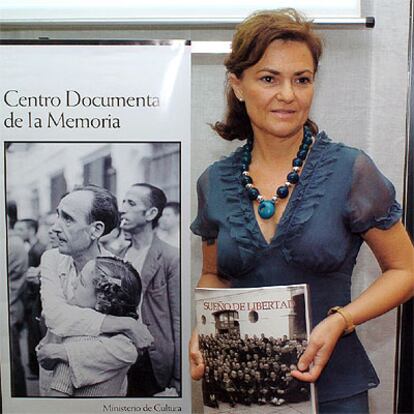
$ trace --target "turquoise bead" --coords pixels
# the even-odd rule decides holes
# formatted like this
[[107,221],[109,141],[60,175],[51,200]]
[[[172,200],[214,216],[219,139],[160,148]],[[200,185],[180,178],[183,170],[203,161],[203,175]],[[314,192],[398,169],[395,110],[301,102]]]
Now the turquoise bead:
[[274,215],[275,211],[275,205],[272,201],[268,200],[265,200],[260,202],[258,208],[258,212],[261,218],[265,219],[269,219],[270,218]]

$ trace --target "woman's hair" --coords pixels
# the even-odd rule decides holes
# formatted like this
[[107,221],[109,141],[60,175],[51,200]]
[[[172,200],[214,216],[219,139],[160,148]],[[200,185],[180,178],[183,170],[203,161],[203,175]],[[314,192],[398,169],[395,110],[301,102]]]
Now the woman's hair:
[[[306,21],[304,17],[292,8],[257,12],[247,17],[236,29],[232,42],[232,51],[225,61],[227,73],[231,73],[240,78],[245,70],[254,65],[261,59],[269,45],[275,40],[294,41],[304,43],[308,46],[313,58],[315,74],[322,52],[322,41],[313,31],[311,22]],[[242,140],[253,137],[253,132],[244,102],[240,102],[236,97],[228,81],[226,91],[227,101],[227,111],[223,122],[216,122],[212,127],[221,137],[227,140],[237,139]],[[318,133],[318,126],[308,118],[305,124],[310,128],[313,134]]]
[[99,311],[109,315],[131,317],[138,320],[137,308],[141,299],[142,285],[140,277],[137,271],[130,263],[115,257],[97,257],[95,260],[95,275],[94,282],[96,295],[99,296]]

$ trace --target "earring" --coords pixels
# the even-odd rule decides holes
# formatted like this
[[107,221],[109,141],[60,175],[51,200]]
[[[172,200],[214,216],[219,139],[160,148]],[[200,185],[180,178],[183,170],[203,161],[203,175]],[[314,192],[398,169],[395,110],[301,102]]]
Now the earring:
[[236,93],[236,92],[233,88],[233,92],[238,101],[242,102],[244,101],[242,96],[239,96],[239,93]]

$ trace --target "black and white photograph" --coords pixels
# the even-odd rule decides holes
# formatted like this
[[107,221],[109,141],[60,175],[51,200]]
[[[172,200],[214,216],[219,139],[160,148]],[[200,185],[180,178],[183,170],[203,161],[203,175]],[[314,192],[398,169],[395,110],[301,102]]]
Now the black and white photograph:
[[137,397],[181,397],[181,299],[180,262],[181,142],[4,142],[7,231],[7,254],[9,321],[10,380],[12,397]]
[[208,414],[221,413],[265,413],[304,414],[315,413],[315,403],[314,386],[298,380],[291,375],[291,371],[296,370],[298,360],[305,350],[307,345],[309,329],[309,314],[306,284],[256,289],[196,289],[197,327],[200,347],[206,365],[202,385],[204,413]]

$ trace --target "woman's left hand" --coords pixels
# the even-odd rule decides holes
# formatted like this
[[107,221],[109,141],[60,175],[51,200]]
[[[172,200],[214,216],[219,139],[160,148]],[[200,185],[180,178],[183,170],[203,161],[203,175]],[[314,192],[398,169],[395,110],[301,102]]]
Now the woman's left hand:
[[61,362],[68,362],[67,354],[64,346],[61,344],[50,343],[52,344],[47,344],[37,347],[37,356],[39,364],[46,370],[53,370],[57,363]]
[[346,326],[345,321],[340,314],[332,314],[320,322],[312,331],[307,348],[299,360],[298,365],[298,370],[294,370],[291,372],[292,376],[302,381],[311,382],[315,382],[319,377],[323,369],[327,363],[333,351],[338,340],[342,335]]

